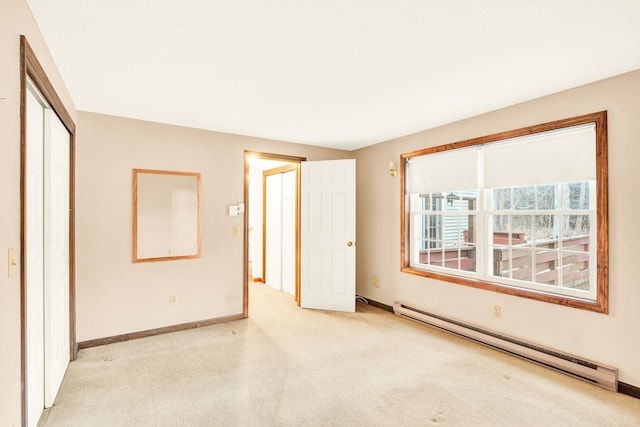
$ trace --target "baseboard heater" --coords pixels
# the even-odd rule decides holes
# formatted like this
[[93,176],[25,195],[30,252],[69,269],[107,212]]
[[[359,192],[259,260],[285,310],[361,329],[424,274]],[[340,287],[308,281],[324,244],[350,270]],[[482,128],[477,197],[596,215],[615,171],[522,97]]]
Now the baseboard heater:
[[553,369],[613,391],[617,392],[618,384],[618,370],[592,361],[587,360],[510,337],[426,312],[395,301],[393,308],[396,315],[420,322],[472,340],[482,344]]

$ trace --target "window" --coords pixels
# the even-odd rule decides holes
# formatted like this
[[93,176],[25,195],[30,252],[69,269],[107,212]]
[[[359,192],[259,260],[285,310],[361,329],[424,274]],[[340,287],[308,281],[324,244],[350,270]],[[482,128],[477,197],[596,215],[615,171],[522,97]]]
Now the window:
[[608,309],[607,196],[607,157],[606,112],[592,114],[414,152],[403,155],[401,165],[403,191],[402,206],[402,271],[490,290],[606,313]]

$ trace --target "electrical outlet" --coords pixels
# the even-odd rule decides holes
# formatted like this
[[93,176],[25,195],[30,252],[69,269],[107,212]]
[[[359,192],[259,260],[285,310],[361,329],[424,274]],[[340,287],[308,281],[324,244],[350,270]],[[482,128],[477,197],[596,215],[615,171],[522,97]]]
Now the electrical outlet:
[[170,295],[169,298],[169,303],[170,305],[174,305],[177,304],[177,296],[175,295]]
[[381,283],[380,278],[378,275],[374,275],[373,278],[373,285],[376,287],[380,287]]
[[493,305],[493,316],[496,318],[501,318],[502,313],[502,309],[500,305]]

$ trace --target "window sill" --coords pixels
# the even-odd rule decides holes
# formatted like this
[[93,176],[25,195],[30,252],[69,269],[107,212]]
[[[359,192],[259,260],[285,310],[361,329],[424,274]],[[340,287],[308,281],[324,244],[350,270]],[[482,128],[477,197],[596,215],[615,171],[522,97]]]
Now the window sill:
[[604,314],[608,314],[608,308],[606,295],[598,295],[596,301],[560,295],[534,290],[520,288],[487,281],[428,271],[412,267],[405,266],[401,268],[402,272],[465,286],[521,297],[543,302],[556,304],[574,308],[586,310]]

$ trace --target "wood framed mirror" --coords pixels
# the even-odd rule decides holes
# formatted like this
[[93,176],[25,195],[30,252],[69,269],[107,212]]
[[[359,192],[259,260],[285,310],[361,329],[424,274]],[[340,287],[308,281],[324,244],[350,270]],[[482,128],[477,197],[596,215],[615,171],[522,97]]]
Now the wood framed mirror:
[[183,259],[199,258],[201,253],[201,173],[165,171],[161,170],[133,169],[133,224],[132,259],[134,263]]

